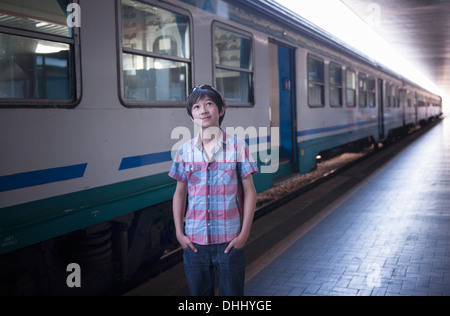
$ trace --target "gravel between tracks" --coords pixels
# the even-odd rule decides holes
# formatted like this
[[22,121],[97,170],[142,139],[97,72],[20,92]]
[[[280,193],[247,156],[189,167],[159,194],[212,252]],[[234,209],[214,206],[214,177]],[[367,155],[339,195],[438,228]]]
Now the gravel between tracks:
[[328,174],[333,172],[349,163],[358,159],[370,153],[374,148],[369,148],[359,153],[345,153],[329,160],[318,163],[316,169],[304,175],[297,175],[292,177],[272,188],[264,192],[258,194],[257,201],[257,208],[260,208],[269,203],[281,197],[299,189]]

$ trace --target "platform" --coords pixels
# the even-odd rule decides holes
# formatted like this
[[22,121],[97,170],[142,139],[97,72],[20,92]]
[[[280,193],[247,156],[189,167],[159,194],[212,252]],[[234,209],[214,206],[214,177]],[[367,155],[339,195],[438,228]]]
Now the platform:
[[[256,220],[252,227],[252,232],[246,247],[247,266],[246,271],[246,296],[353,295],[450,295],[450,118],[439,123],[415,133],[380,151]],[[125,294],[131,296],[189,296],[185,278],[183,264],[179,264]]]
[[[246,295],[251,296],[368,295],[394,296],[399,295],[450,295],[450,119],[445,119],[418,138],[408,143],[394,156],[379,156],[379,168],[325,208],[304,226],[292,231],[281,241],[268,249],[265,254],[250,265],[247,272]],[[285,206],[293,209],[301,207],[301,203],[295,200]]]

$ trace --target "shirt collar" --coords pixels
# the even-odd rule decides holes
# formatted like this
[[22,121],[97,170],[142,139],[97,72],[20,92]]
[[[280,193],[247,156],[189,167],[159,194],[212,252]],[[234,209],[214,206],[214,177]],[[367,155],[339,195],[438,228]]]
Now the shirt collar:
[[[201,135],[201,130],[197,135],[196,139],[195,140],[194,145],[198,150],[202,150],[203,149],[203,145]],[[223,146],[224,141],[226,140],[226,136],[225,132],[221,127],[220,129],[222,133],[220,139],[219,137],[218,146],[220,148],[224,147]]]

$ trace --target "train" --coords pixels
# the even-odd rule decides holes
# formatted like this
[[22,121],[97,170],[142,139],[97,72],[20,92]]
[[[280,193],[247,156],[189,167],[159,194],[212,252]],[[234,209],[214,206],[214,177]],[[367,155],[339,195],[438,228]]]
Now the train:
[[442,114],[442,98],[378,64],[272,0],[22,0],[1,0],[0,7],[0,295],[99,295],[108,291],[117,284],[122,285],[156,262],[168,247],[175,244],[171,205],[175,184],[167,175],[172,162],[172,154],[184,138],[195,134],[195,127],[186,112],[185,103],[190,90],[198,84],[211,84],[223,93],[228,107],[223,127],[242,131],[261,172],[254,176],[257,191],[262,192],[273,187],[276,180],[290,175],[307,173],[313,169],[319,156],[325,156],[357,146],[388,141],[412,127],[434,120]]

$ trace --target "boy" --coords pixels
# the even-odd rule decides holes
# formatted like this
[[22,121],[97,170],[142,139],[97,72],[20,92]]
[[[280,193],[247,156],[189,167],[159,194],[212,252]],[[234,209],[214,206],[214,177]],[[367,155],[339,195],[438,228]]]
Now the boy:
[[[210,85],[199,85],[192,90],[187,102],[187,110],[191,119],[200,129],[199,135],[179,148],[168,176],[177,180],[177,186],[173,199],[173,212],[177,238],[184,250],[184,266],[190,292],[192,296],[214,296],[214,267],[218,271],[219,295],[226,296],[244,296],[245,266],[244,247],[249,236],[256,204],[256,195],[252,175],[258,171],[256,163],[252,159],[245,141],[226,134],[220,127],[225,115],[225,101],[221,94]],[[184,230],[183,225],[187,193],[188,195],[188,206]]]

